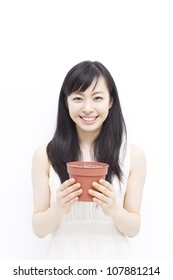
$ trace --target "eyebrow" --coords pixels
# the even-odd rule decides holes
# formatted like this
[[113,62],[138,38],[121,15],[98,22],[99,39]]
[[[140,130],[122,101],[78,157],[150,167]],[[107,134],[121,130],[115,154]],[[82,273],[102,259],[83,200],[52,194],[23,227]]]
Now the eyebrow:
[[[93,92],[92,95],[92,96],[98,94],[104,94],[104,92],[100,91],[95,91],[97,92]],[[78,94],[79,95],[84,95],[84,92],[80,92],[79,90],[79,92],[77,91],[75,92],[73,92],[72,95]]]

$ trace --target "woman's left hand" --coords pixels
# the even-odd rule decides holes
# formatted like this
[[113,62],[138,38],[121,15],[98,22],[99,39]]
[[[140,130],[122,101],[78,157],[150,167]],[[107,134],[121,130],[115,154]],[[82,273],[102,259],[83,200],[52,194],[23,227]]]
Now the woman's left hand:
[[120,201],[118,198],[115,188],[107,181],[103,179],[101,179],[100,178],[99,183],[95,182],[93,182],[93,186],[96,190],[89,189],[89,194],[93,196],[93,201],[100,205],[105,215],[112,217],[114,216],[116,212],[120,210],[121,206]]

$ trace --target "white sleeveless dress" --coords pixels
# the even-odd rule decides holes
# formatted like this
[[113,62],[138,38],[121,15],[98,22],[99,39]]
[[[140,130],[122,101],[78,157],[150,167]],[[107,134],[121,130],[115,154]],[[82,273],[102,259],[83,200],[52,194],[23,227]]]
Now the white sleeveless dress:
[[[56,259],[63,260],[67,259],[76,260],[82,260],[119,259],[131,259],[131,248],[128,238],[117,230],[111,218],[105,215],[100,207],[94,202],[85,202],[79,201],[71,206],[70,212],[63,217],[58,227],[51,236],[48,251],[48,259]],[[112,185],[119,189],[118,193],[120,196],[122,204],[123,204],[127,180],[129,175],[130,165],[130,146],[127,146],[125,151],[123,144],[120,151],[120,160],[124,176],[123,183],[120,183],[116,177],[114,177]],[[50,169],[50,175],[49,182],[51,193],[51,204],[55,203],[56,191],[61,184],[59,177],[51,166]]]

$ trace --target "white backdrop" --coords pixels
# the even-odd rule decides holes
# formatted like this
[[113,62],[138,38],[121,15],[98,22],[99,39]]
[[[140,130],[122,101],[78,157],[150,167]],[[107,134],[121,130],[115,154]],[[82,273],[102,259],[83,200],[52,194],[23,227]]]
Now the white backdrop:
[[48,238],[40,239],[33,235],[31,226],[32,204],[31,164],[33,152],[38,145],[48,142],[51,138],[55,127],[59,90],[66,72],[75,64],[85,59],[101,61],[111,72],[117,85],[127,125],[131,136],[132,142],[142,147],[146,153],[147,163],[147,175],[141,211],[142,223],[140,234],[131,241],[138,250],[138,259],[172,259],[173,240],[172,217],[173,209],[172,198],[173,192],[172,175],[173,141],[171,121],[173,117],[171,97],[173,90],[172,74],[173,70],[173,43],[172,39],[173,29],[173,21],[171,5],[171,1],[126,1],[96,0],[81,1],[77,0],[49,1],[32,0],[28,1],[7,1],[0,1],[0,128],[1,132],[0,147],[0,259],[25,259],[44,258]]

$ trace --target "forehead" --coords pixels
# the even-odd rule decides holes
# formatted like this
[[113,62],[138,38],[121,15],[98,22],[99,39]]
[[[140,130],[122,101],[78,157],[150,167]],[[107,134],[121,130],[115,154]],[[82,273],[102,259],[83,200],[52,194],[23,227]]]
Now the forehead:
[[79,90],[71,93],[90,93],[101,92],[105,93],[107,92],[109,93],[107,85],[105,79],[101,76],[98,78],[94,78],[92,82],[87,89],[83,91],[81,90]]

